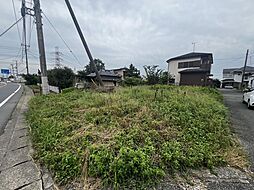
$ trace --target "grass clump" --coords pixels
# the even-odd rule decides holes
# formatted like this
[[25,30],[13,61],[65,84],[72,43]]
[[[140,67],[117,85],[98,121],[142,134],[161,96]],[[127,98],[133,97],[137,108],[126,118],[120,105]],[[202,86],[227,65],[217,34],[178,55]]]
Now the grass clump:
[[132,184],[136,186],[154,183],[166,175],[189,168],[212,167],[227,163],[229,154],[225,154],[229,149],[232,153],[234,142],[230,134],[227,110],[222,103],[222,97],[217,90],[198,87],[148,86],[129,88],[122,88],[113,93],[108,94],[89,91],[82,92],[73,90],[63,94],[35,97],[31,101],[27,118],[31,127],[31,134],[36,152],[36,158],[46,165],[54,174],[59,183],[64,184],[80,178],[86,173],[89,178],[96,178],[102,180],[103,185],[117,188]]

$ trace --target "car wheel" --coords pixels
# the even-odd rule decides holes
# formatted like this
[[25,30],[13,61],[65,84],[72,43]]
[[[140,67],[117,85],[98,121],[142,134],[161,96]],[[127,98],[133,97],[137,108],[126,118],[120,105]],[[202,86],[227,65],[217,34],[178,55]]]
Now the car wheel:
[[248,104],[246,105],[248,105],[248,109],[252,109],[252,106],[250,104],[250,100],[248,100]]
[[244,101],[244,97],[243,95],[242,102],[243,104],[247,103]]

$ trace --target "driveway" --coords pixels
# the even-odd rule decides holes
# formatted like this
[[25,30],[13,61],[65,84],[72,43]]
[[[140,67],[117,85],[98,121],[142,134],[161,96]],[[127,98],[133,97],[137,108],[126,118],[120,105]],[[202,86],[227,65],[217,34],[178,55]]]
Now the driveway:
[[254,171],[254,110],[249,110],[246,105],[242,103],[242,93],[236,90],[224,89],[219,90],[222,92],[226,106],[230,109],[232,126],[234,131],[238,136],[241,142],[245,148],[249,155],[251,163],[251,170]]

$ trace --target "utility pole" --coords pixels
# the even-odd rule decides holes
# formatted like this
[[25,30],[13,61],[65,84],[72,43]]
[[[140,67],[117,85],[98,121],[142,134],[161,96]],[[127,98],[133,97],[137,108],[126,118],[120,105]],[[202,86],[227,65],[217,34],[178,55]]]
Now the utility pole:
[[14,67],[12,63],[11,66],[11,75],[14,76]]
[[242,75],[241,86],[242,91],[243,90],[244,76],[246,69],[248,58],[249,50],[248,48],[246,54],[245,63],[243,69]]
[[43,30],[42,25],[42,21],[40,5],[40,1],[38,0],[33,0],[34,2],[34,11],[36,22],[37,33],[38,43],[39,54],[40,60],[41,75],[42,87],[42,92],[44,95],[49,94],[49,89],[47,73],[46,60],[45,50],[44,43]]
[[15,65],[16,71],[16,78],[18,78],[18,62],[17,59],[15,64],[16,66]]
[[73,11],[70,2],[69,4],[69,0],[65,0],[67,6],[73,20],[80,37],[87,54],[89,58],[91,64],[96,74],[98,80],[101,86],[105,86],[104,85],[102,81],[101,77],[94,62],[94,60],[87,44],[83,34],[77,20]]
[[27,11],[26,7],[26,3],[25,0],[22,0],[21,14],[23,19],[23,30],[24,44],[22,44],[24,47],[25,52],[26,68],[27,74],[29,74],[28,59],[27,50],[27,46],[26,31],[26,9]]

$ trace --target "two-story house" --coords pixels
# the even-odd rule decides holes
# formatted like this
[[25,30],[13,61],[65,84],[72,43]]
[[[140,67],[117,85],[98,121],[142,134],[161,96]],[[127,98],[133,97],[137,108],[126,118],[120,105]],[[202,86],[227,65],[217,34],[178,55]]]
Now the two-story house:
[[[223,70],[223,74],[222,87],[229,86],[233,86],[235,88],[240,88],[241,83],[242,81],[243,67],[239,68],[235,68],[225,69]],[[254,67],[248,66],[247,66],[245,70],[244,79],[244,84],[246,87],[253,76],[254,74]]]
[[178,85],[190,85],[205,86],[209,85],[210,81],[209,76],[213,76],[211,74],[211,66],[213,63],[213,57],[212,53],[201,53],[193,52],[187,54],[175,57],[168,60],[167,59],[168,67],[168,72],[175,80],[175,84]]

